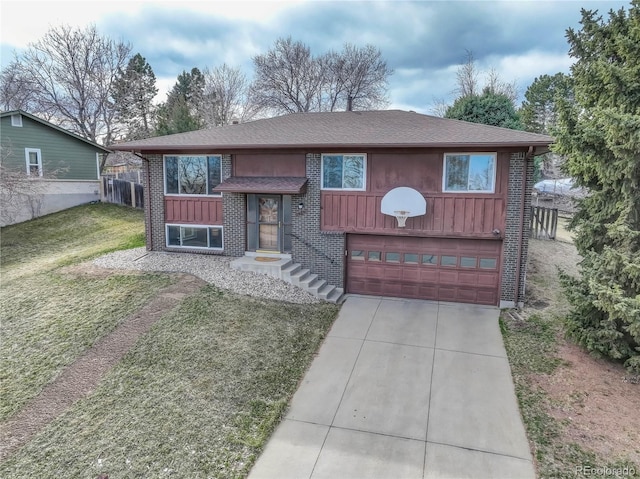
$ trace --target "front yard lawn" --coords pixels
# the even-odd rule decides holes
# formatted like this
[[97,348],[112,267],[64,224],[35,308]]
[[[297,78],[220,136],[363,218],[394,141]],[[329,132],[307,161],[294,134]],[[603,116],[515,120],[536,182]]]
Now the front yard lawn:
[[328,304],[302,305],[252,299],[222,292],[208,285],[197,295],[184,300],[179,307],[159,320],[111,372],[91,397],[79,403],[44,430],[33,440],[0,466],[0,476],[16,478],[51,477],[96,477],[103,472],[114,478],[126,477],[233,478],[245,476],[279,419],[337,312],[337,307]]
[[82,353],[111,331],[171,281],[170,276],[154,274],[119,274],[96,276],[78,274],[65,267],[110,251],[143,245],[144,226],[142,212],[114,205],[97,204],[78,207],[1,229],[1,264],[0,315],[1,319],[0,366],[0,421],[5,420],[18,411]]
[[[65,477],[94,478],[103,473],[111,478],[132,477],[226,478],[245,477],[281,415],[338,312],[338,306],[327,304],[302,305],[248,298],[205,286],[196,294],[181,301],[177,307],[165,313],[105,377],[94,392],[71,407],[0,464],[0,478]],[[177,278],[172,275],[100,270],[83,262],[107,252],[142,245],[142,212],[112,205],[88,205],[2,229],[2,287],[0,303],[2,317],[0,425],[16,414],[66,367]]]

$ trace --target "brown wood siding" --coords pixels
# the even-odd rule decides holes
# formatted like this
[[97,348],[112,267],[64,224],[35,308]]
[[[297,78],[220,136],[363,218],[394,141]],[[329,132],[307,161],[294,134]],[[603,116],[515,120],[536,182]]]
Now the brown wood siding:
[[222,197],[206,198],[170,196],[165,196],[165,223],[191,224],[214,225],[219,225],[223,224],[223,206]]
[[322,230],[393,234],[408,234],[420,236],[432,236],[439,235],[468,237],[493,237],[492,231],[497,228],[504,232],[505,218],[505,200],[502,196],[492,195],[458,197],[445,195],[426,195],[427,207],[426,215],[406,219],[406,228],[398,228],[396,218],[381,213],[380,208],[383,194],[326,191],[321,194],[321,210]]
[[497,305],[499,297],[500,271],[502,242],[494,240],[481,240],[362,235],[347,235],[347,271],[346,290],[350,293],[369,294],[444,301],[464,302],[491,305]]
[[[423,153],[376,153],[368,155],[367,192],[339,191],[321,191],[321,229],[327,231],[337,231],[424,236],[452,236],[486,238],[493,238],[492,230],[497,229],[505,231],[506,198],[509,163],[509,153],[498,153],[495,194],[455,194],[442,192],[443,152],[427,152]],[[408,186],[421,192],[427,200],[427,215],[407,219],[406,228],[398,228],[395,218],[382,214],[380,208],[382,198],[387,191],[398,186]]]
[[269,153],[267,154],[237,154],[233,156],[233,176],[262,177],[306,177],[306,172],[305,153],[288,154],[284,153],[278,154]]

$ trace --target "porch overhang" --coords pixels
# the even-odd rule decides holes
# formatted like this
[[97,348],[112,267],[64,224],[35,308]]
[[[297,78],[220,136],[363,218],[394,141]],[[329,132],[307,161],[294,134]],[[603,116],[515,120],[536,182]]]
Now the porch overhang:
[[213,191],[218,192],[251,193],[276,194],[302,194],[306,192],[306,187],[308,179],[304,177],[248,177],[232,176],[225,180],[214,188]]

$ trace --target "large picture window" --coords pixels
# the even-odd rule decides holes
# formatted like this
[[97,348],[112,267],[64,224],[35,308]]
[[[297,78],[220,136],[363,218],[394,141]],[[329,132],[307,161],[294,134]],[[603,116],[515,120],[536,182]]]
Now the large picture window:
[[166,225],[166,235],[167,239],[166,243],[168,247],[189,248],[203,248],[221,250],[223,249],[223,230],[221,226],[203,226],[181,225]]
[[219,193],[213,192],[213,188],[221,182],[221,155],[196,156],[178,155],[176,156],[164,156],[165,188],[165,194],[170,195],[219,195]]
[[322,154],[322,189],[365,190],[366,164],[366,155],[362,154]]
[[443,192],[470,192],[493,193],[495,189],[496,165],[496,155],[493,153],[466,153],[462,154],[446,154],[444,160]]

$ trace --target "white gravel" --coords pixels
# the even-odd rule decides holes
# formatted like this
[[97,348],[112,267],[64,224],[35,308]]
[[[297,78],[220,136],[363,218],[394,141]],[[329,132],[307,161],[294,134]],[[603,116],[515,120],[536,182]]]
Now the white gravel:
[[102,268],[165,272],[178,272],[192,274],[219,288],[231,291],[235,293],[262,298],[280,300],[295,303],[306,304],[319,302],[319,300],[305,291],[282,280],[251,272],[244,272],[231,269],[229,265],[233,258],[220,256],[198,254],[182,253],[148,252],[145,247],[113,252],[94,260],[93,264]]

